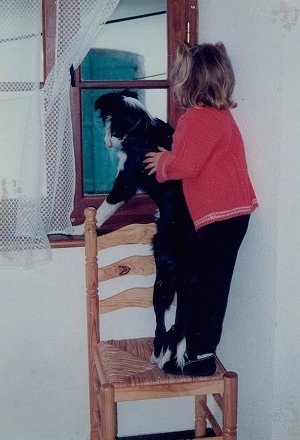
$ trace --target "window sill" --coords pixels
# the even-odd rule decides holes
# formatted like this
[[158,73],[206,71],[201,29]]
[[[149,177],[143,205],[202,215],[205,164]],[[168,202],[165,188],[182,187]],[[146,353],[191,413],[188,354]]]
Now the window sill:
[[[152,201],[149,196],[142,194],[134,197],[114,214],[111,218],[107,220],[101,228],[99,235],[105,234],[129,224],[140,223],[153,223],[157,209],[157,208]],[[50,242],[51,248],[65,248],[84,247],[84,236],[70,236],[57,234],[48,236]],[[89,202],[87,202],[87,206],[89,206]]]
[[76,236],[55,235],[54,235],[52,235],[48,237],[49,239],[50,245],[52,249],[61,248],[67,248],[84,247],[84,236],[80,236],[76,237]]

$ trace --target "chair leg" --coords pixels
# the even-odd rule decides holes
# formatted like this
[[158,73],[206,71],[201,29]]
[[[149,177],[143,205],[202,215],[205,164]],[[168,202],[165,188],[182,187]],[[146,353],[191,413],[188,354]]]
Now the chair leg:
[[224,440],[237,440],[237,403],[238,381],[238,375],[234,372],[227,372],[224,376],[224,384],[223,407],[223,436]]
[[99,393],[100,415],[100,424],[101,440],[115,440],[117,433],[117,423],[116,404],[114,400],[114,387],[109,384],[105,384],[100,387]]
[[202,402],[206,405],[207,401],[207,396],[205,395],[197,395],[199,396],[195,396],[195,436],[196,438],[200,437],[204,437],[206,434],[206,415],[203,407]]
[[99,437],[98,429],[96,430],[92,430],[90,434],[90,439],[93,440],[100,440],[100,435]]
[[90,373],[90,378],[92,379],[94,376],[94,384],[91,380],[90,386],[90,440],[100,440],[99,433],[100,417],[98,399],[97,401],[97,396],[99,392],[100,384],[95,374]]

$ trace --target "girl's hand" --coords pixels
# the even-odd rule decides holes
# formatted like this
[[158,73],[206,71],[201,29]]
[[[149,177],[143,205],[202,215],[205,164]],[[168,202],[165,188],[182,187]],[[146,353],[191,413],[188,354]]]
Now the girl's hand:
[[150,175],[156,172],[158,163],[161,156],[164,152],[169,151],[161,147],[158,147],[159,151],[160,152],[152,152],[148,153],[144,156],[147,158],[143,161],[146,165],[144,169],[149,170],[148,175]]

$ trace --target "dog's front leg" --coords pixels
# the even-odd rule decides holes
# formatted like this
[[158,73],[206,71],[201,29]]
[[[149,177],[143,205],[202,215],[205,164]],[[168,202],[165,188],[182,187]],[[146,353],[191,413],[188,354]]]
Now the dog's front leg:
[[[96,225],[97,229],[100,229],[104,222],[110,218],[125,202],[123,201],[114,204],[107,202],[106,198],[97,210],[96,215]],[[84,226],[84,222],[83,224],[77,225],[72,227],[72,231],[70,235],[84,235],[85,231]]]
[[[121,170],[118,175],[114,183],[113,187],[111,191],[107,197],[97,210],[96,217],[96,224],[98,230],[103,224],[108,219],[123,205],[133,196],[136,194],[137,187],[135,182],[132,176],[133,174],[131,168],[127,167],[126,170]],[[84,228],[84,224],[80,224],[82,225],[73,226],[71,235],[84,235],[85,230]]]
[[98,230],[101,226],[102,226],[104,222],[110,218],[120,207],[124,205],[125,202],[123,201],[114,204],[108,203],[106,198],[98,209],[96,215],[96,226]]

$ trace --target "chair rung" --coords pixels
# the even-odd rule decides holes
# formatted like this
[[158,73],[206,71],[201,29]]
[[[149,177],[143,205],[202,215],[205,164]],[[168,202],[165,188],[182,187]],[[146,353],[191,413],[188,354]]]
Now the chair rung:
[[212,394],[212,395],[214,399],[221,411],[222,411],[223,407],[223,400],[222,396],[218,393],[214,394]]
[[206,418],[209,422],[216,435],[221,437],[222,438],[223,433],[221,428],[219,424],[209,408],[208,407],[204,401],[201,401],[200,403],[201,405]]

